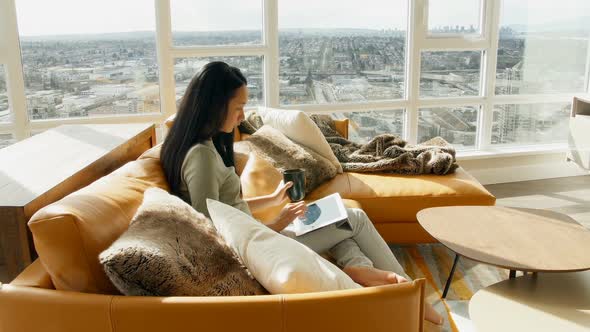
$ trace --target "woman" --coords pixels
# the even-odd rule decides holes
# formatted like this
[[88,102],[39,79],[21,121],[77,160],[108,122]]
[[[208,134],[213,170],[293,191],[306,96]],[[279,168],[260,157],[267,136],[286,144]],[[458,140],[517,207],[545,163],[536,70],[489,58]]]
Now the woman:
[[[247,214],[283,203],[288,200],[287,189],[292,186],[292,182],[279,185],[272,194],[244,200],[241,196],[240,180],[234,169],[233,130],[244,118],[244,107],[248,100],[247,80],[238,69],[221,62],[211,62],[205,66],[192,80],[187,88],[178,111],[176,119],[167,136],[162,148],[161,161],[172,192],[190,204],[198,211],[209,217],[206,202],[207,198],[217,200],[239,209]],[[359,209],[347,209],[348,215],[352,230],[345,230],[332,227],[324,228],[295,239],[317,252],[329,251],[343,270],[356,282],[364,286],[371,286],[405,282],[409,279],[385,242],[380,236],[364,212]],[[305,202],[287,203],[276,219],[266,226],[280,233],[295,217],[305,214]],[[426,309],[426,318],[431,321],[440,324],[442,319],[431,307]]]

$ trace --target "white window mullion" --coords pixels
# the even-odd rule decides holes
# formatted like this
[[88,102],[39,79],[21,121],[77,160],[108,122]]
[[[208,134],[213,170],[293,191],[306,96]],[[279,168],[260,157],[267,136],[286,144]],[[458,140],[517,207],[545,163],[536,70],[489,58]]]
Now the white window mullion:
[[23,139],[29,136],[29,123],[27,114],[26,97],[24,87],[24,79],[16,15],[15,0],[8,0],[6,1],[0,1],[0,50],[4,55],[7,85],[7,91],[10,109],[11,109],[14,129],[14,135],[17,140]]
[[171,47],[170,52],[172,58],[195,57],[222,56],[258,56],[265,55],[266,47],[262,46],[198,46],[194,47]]
[[155,0],[156,14],[156,43],[159,68],[159,73],[161,116],[162,120],[175,113],[176,113],[175,86],[173,61],[171,49],[172,49],[172,36],[171,19],[170,0]]
[[278,0],[264,0],[264,22],[263,26],[265,51],[264,56],[264,87],[265,105],[271,107],[279,107],[279,87],[279,42],[278,19]]
[[489,47],[489,44],[487,40],[479,38],[480,39],[473,39],[456,37],[452,38],[431,37],[425,38],[420,43],[424,46],[420,49],[423,51],[463,51],[480,50]]
[[311,113],[324,113],[345,112],[368,111],[387,111],[401,109],[410,107],[408,101],[402,100],[396,101],[382,101],[366,103],[342,104],[321,104],[299,105],[284,105],[280,107],[283,109],[293,109],[300,110]]
[[405,133],[405,138],[408,142],[413,144],[417,143],[418,121],[418,104],[420,85],[420,71],[421,53],[420,51],[422,46],[421,42],[425,40],[424,36],[427,29],[426,15],[425,11],[427,10],[426,0],[416,0],[414,1],[409,1],[408,6],[409,11],[408,16],[406,66],[406,97],[409,103],[406,110]]
[[493,118],[493,104],[495,93],[497,58],[499,39],[499,34],[500,12],[501,1],[485,1],[485,34],[489,40],[490,46],[485,53],[483,77],[483,93],[485,100],[480,111],[479,132],[478,143],[480,149],[486,149],[491,145],[491,141]]
[[574,95],[585,95],[583,94],[577,94],[567,93],[565,94],[539,95],[497,95],[491,98],[491,102],[495,104],[526,104],[564,102],[571,102]]
[[475,96],[471,97],[454,97],[436,98],[420,99],[419,103],[419,107],[425,108],[426,107],[448,107],[468,105],[479,105],[485,102],[486,98],[479,96]]

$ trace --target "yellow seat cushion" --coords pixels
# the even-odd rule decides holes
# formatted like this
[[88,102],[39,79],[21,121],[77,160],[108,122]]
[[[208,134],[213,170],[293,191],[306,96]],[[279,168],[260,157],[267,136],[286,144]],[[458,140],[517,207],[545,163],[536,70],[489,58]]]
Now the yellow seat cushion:
[[158,159],[149,157],[155,154],[155,150],[144,153],[144,158],[129,162],[116,171],[40,210],[32,216],[29,225],[40,261],[49,274],[56,289],[93,293],[114,294],[118,293],[105,274],[98,260],[98,255],[120,236],[126,229],[143,199],[143,192],[150,187],[157,187],[168,190],[168,186]]
[[342,197],[358,201],[374,223],[411,222],[416,222],[416,213],[424,208],[436,206],[465,205],[494,205],[495,197],[490,193],[475,179],[461,168],[457,168],[456,173],[442,176],[434,175],[405,175],[378,173],[345,173],[325,183],[314,191],[308,199],[313,199],[325,196],[338,191]]

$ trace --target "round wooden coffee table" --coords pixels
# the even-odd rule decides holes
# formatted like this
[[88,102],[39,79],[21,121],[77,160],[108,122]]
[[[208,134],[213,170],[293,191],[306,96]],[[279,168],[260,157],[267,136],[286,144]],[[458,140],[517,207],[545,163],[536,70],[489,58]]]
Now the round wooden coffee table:
[[509,278],[514,278],[516,270],[527,272],[570,272],[590,269],[590,231],[571,218],[563,214],[546,210],[514,208],[495,206],[455,206],[451,207],[439,207],[424,209],[417,214],[418,221],[425,230],[444,245],[455,252],[456,256],[443,293],[445,299],[457,263],[460,256],[511,270]]

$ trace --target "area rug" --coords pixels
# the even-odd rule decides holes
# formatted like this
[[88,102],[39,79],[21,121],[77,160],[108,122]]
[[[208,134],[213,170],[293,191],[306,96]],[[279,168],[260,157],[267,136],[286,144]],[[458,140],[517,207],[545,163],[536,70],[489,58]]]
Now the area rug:
[[452,283],[445,300],[441,300],[445,284],[454,260],[455,254],[441,244],[421,244],[406,246],[391,246],[392,250],[407,273],[412,279],[421,278],[426,279],[426,300],[432,304],[437,311],[445,316],[445,323],[440,327],[430,324],[425,325],[425,331],[464,332],[475,331],[469,318],[468,311],[468,301],[478,290],[508,278],[508,271],[488,265],[475,262],[465,258],[461,258],[456,267]]

